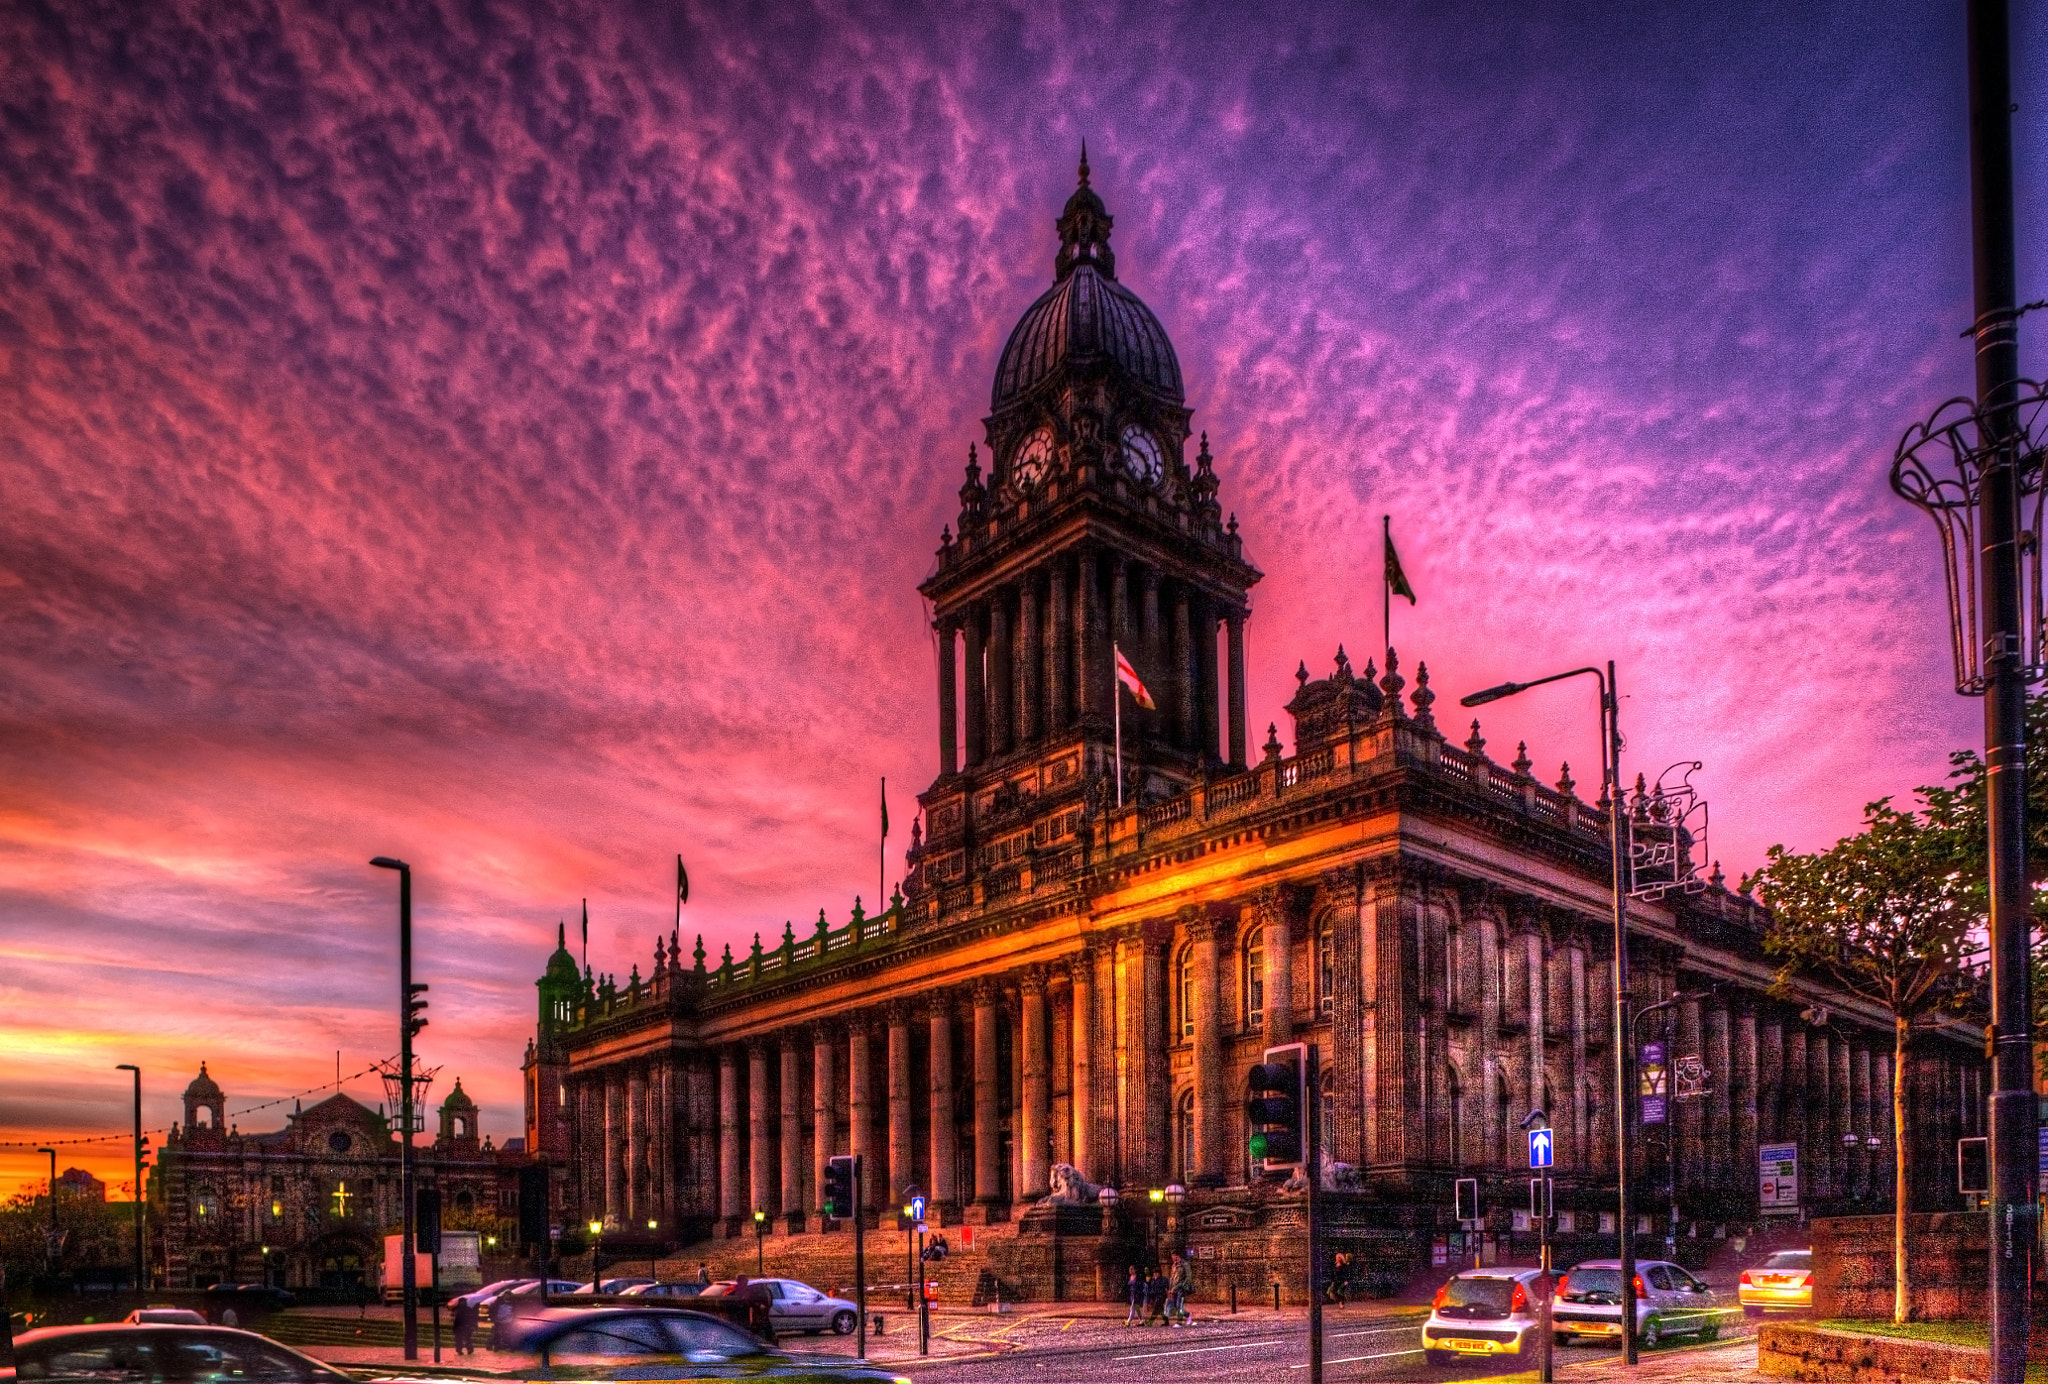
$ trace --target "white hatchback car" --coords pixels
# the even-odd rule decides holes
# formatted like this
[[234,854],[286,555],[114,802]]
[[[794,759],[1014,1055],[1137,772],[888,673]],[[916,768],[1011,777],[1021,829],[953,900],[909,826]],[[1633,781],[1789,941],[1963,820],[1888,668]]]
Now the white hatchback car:
[[1541,1268],[1502,1267],[1467,1270],[1454,1275],[1437,1293],[1422,1333],[1426,1359],[1433,1364],[1443,1364],[1455,1358],[1521,1354],[1538,1344]]
[[[1711,1289],[1681,1266],[1667,1261],[1637,1260],[1635,1270],[1634,1296],[1638,1343],[1644,1348],[1654,1348],[1670,1337],[1688,1335],[1710,1341],[1719,1334],[1723,1310]],[[1561,1345],[1580,1338],[1620,1343],[1622,1287],[1619,1260],[1605,1259],[1578,1264],[1560,1279],[1553,1314],[1554,1339]]]

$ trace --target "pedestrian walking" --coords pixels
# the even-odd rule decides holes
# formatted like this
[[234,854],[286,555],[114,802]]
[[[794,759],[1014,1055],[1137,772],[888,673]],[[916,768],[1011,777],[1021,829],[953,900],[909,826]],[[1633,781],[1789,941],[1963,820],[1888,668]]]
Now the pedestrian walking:
[[1124,1325],[1131,1326],[1139,1324],[1144,1300],[1144,1282],[1140,1277],[1138,1268],[1134,1265],[1129,1268],[1127,1276],[1126,1293],[1129,1310]]
[[700,1289],[711,1286],[713,1279],[707,1261],[701,1261],[696,1278],[696,1282]]
[[1146,1283],[1146,1314],[1143,1325],[1150,1326],[1156,1321],[1165,1322],[1165,1305],[1167,1294],[1167,1279],[1156,1265],[1150,1270]]
[[458,1355],[469,1355],[474,1353],[474,1339],[478,1325],[479,1309],[473,1298],[464,1294],[455,1300],[453,1312],[453,1331],[455,1348]]
[[1167,1286],[1168,1292],[1166,1315],[1169,1324],[1176,1327],[1188,1324],[1189,1319],[1185,1304],[1192,1287],[1192,1269],[1188,1261],[1183,1255],[1176,1253],[1172,1259],[1172,1267]]

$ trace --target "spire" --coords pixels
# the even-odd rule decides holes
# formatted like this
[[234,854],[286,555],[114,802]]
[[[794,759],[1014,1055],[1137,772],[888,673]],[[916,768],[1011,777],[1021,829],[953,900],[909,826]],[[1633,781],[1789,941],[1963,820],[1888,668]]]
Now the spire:
[[1079,187],[1085,189],[1090,186],[1090,169],[1087,154],[1085,138],[1081,142],[1081,148],[1078,172]]

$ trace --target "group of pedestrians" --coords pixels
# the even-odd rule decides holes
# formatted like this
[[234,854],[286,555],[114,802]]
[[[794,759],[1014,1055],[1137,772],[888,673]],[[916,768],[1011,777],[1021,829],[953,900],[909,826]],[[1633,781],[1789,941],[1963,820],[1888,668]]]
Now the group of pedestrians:
[[1127,1281],[1128,1312],[1125,1326],[1148,1326],[1159,1323],[1175,1327],[1190,1325],[1194,1322],[1186,1307],[1186,1300],[1193,1287],[1192,1267],[1184,1255],[1172,1254],[1170,1271],[1162,1273],[1156,1263],[1142,1271],[1135,1265],[1128,1270]]

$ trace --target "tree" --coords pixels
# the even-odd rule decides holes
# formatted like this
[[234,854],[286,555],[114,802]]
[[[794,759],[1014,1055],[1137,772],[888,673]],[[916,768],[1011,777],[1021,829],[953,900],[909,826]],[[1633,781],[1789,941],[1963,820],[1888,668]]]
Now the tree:
[[1973,989],[1963,965],[1982,922],[1983,881],[1974,871],[1971,841],[1938,807],[1925,814],[1898,810],[1884,798],[1866,806],[1863,830],[1822,852],[1801,855],[1774,844],[1754,882],[1771,916],[1764,951],[1779,963],[1777,989],[1782,995],[1798,976],[1818,976],[1887,1011],[1894,1021],[1893,1128],[1896,1133],[1895,1286],[1894,1321],[1908,1321],[1907,1224],[1911,1167],[1907,1059],[1915,1032],[1966,1005]]

